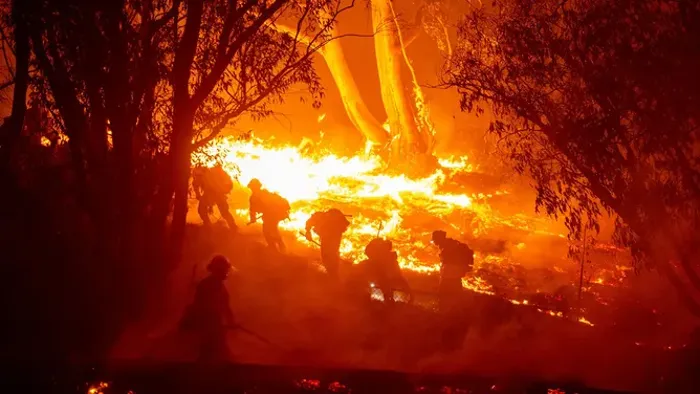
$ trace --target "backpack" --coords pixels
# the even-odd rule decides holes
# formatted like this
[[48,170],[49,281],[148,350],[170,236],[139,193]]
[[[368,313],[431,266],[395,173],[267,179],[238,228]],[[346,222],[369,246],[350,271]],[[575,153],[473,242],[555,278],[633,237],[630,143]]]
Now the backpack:
[[291,208],[289,201],[277,193],[267,192],[265,200],[266,209],[273,216],[282,220],[289,218],[289,215]]
[[211,178],[212,182],[219,190],[225,194],[227,194],[231,192],[233,188],[233,182],[230,176],[220,167],[215,167],[210,169]]
[[450,267],[449,270],[455,274],[457,274],[461,277],[465,276],[472,268],[474,261],[474,252],[466,244],[450,239],[449,240],[448,248],[441,253],[441,258]]

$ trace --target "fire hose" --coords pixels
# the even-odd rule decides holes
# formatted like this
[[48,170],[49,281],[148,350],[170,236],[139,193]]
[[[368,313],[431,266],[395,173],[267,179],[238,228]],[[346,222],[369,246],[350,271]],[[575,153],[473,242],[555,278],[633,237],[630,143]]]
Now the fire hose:
[[321,245],[320,243],[312,239],[308,238],[307,238],[305,233],[301,231],[299,231],[299,234],[303,236],[310,242],[320,247]]
[[268,345],[282,349],[284,348],[279,345],[275,344],[263,336],[240,325],[237,324],[233,325],[227,326],[227,329],[234,331],[235,330],[243,332],[251,336]]

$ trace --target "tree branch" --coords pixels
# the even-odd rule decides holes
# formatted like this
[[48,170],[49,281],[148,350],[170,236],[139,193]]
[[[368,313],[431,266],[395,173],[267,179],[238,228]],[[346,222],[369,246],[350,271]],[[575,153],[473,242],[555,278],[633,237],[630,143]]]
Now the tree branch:
[[248,41],[253,35],[257,33],[264,24],[269,19],[289,1],[287,0],[276,0],[270,7],[265,9],[257,18],[252,25],[247,28],[228,46],[227,51],[224,56],[218,56],[212,70],[202,81],[199,87],[192,96],[192,105],[197,108],[209,95],[214,88],[236,53],[244,43]]
[[15,78],[13,77],[14,78],[5,82],[1,83],[0,84],[0,91],[5,89],[15,84]]
[[65,123],[65,129],[69,139],[70,152],[77,181],[77,200],[92,216],[99,215],[99,211],[88,197],[88,190],[83,151],[84,138],[87,122],[74,86],[65,67],[57,55],[55,38],[49,33],[49,50],[56,61],[53,65],[49,59],[43,44],[42,30],[37,26],[32,26],[30,35],[34,54],[38,61],[43,74],[47,77],[55,103]]
[[171,9],[166,12],[161,18],[154,20],[150,22],[151,27],[149,30],[153,33],[159,30],[167,24],[171,19],[175,19],[179,13],[179,8],[182,0],[174,0]]
[[217,49],[217,59],[221,59],[225,57],[226,51],[231,38],[230,37],[236,22],[256,3],[256,0],[249,0],[239,9],[234,11],[236,3],[231,0],[229,0],[229,7],[231,8],[224,22],[219,38]]
[[291,72],[297,69],[300,64],[305,61],[317,51],[317,49],[309,50],[309,51],[294,63],[288,64],[270,81],[267,88],[257,92],[257,98],[248,102],[244,102],[235,110],[223,115],[219,123],[212,127],[212,131],[209,135],[194,143],[193,144],[193,150],[197,150],[204,146],[217,137],[220,132],[228,123],[232,119],[239,116],[266,99],[271,92],[278,88],[278,82]]
[[175,59],[173,69],[174,104],[175,108],[182,108],[188,105],[190,100],[189,91],[189,85],[190,69],[195,57],[197,45],[201,28],[203,8],[203,0],[188,0],[187,15],[182,40],[175,53]]

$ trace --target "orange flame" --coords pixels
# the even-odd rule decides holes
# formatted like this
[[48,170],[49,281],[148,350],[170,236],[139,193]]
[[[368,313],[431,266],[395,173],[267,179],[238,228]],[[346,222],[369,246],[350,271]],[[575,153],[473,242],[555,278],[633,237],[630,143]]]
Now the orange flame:
[[[442,167],[429,176],[419,179],[412,179],[402,175],[387,175],[382,169],[382,161],[367,149],[364,154],[351,157],[340,157],[332,153],[318,153],[314,156],[306,156],[293,146],[267,147],[259,140],[240,141],[233,138],[223,138],[213,142],[193,157],[193,163],[212,166],[217,158],[223,162],[223,167],[244,186],[255,177],[269,190],[279,193],[289,200],[292,207],[289,220],[281,223],[281,228],[295,234],[299,242],[306,242],[301,233],[307,219],[316,211],[337,207],[354,217],[341,245],[341,256],[356,263],[364,258],[364,246],[378,234],[377,229],[381,223],[380,237],[392,239],[401,268],[425,274],[433,274],[439,271],[438,253],[430,245],[430,224],[415,225],[416,214],[423,214],[427,218],[437,218],[448,224],[461,215],[470,218],[467,224],[472,236],[478,236],[494,226],[507,226],[531,232],[559,236],[536,228],[536,219],[522,216],[501,217],[491,209],[487,202],[494,195],[477,193],[468,195],[443,191],[442,187],[449,175],[474,169],[465,157],[440,159]],[[472,274],[462,280],[464,288],[482,294],[495,295],[494,289],[481,277]],[[489,264],[512,263],[507,256],[484,255],[476,251],[474,272]],[[515,305],[529,305],[528,300],[510,300]],[[539,310],[552,316],[563,317],[561,312]],[[242,216],[247,215],[247,209],[242,207],[235,212]],[[526,244],[520,243],[515,247],[521,251]],[[592,325],[588,320],[581,318],[580,323]],[[496,195],[507,194],[507,191],[497,191]],[[461,226],[456,225],[451,229],[459,231]]]
[[105,382],[100,382],[95,385],[90,386],[87,391],[87,394],[103,394],[103,391],[109,387],[109,384]]

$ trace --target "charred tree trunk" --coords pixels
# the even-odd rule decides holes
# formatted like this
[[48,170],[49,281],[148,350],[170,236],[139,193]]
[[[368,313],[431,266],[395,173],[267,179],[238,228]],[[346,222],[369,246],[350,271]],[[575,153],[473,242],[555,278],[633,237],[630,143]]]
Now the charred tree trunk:
[[30,47],[28,27],[26,19],[25,10],[26,4],[21,0],[14,0],[12,4],[12,21],[14,28],[15,60],[15,84],[14,88],[11,114],[0,127],[0,168],[4,169],[8,166],[11,158],[13,149],[22,131],[24,123],[24,119],[27,108],[26,103],[26,97],[29,80],[29,76],[28,71],[29,67]]
[[387,113],[390,131],[392,138],[392,159],[395,166],[409,172],[423,172],[428,168],[424,165],[426,156],[431,156],[428,143],[424,139],[416,120],[414,104],[405,90],[408,85],[403,78],[401,65],[402,61],[402,46],[399,36],[398,25],[395,20],[389,0],[373,0],[372,5],[372,20],[375,33],[374,38],[376,56],[383,103]]

